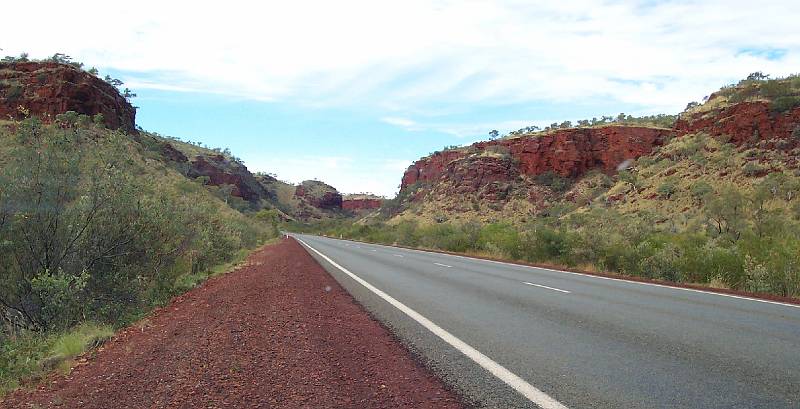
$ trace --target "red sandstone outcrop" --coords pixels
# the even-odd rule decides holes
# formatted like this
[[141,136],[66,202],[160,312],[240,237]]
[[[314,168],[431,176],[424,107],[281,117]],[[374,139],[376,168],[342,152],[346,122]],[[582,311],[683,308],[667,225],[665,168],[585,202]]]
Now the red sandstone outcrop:
[[478,197],[491,201],[504,200],[511,188],[511,184],[519,177],[519,171],[510,157],[480,156],[460,159],[450,162],[445,169],[443,178],[452,182],[455,187],[454,193],[459,194],[478,192]]
[[[671,134],[672,130],[655,128],[624,126],[608,126],[597,128],[584,128],[560,130],[546,135],[523,137],[475,143],[468,148],[441,152],[413,163],[404,174],[401,189],[420,181],[435,181],[441,178],[453,179],[458,185],[467,180],[472,186],[513,179],[517,174],[534,176],[550,171],[565,177],[577,177],[592,169],[599,169],[606,172],[614,172],[622,162],[651,153],[654,148],[663,144],[665,137]],[[450,165],[466,158],[476,158],[467,166]],[[507,162],[500,161],[497,157],[508,158]],[[490,154],[482,157],[485,152]]]
[[800,108],[795,108],[787,112],[781,113],[771,112],[769,102],[757,101],[740,103],[709,112],[704,112],[681,118],[675,123],[675,129],[679,135],[703,132],[713,136],[729,135],[732,143],[739,145],[750,142],[785,140],[790,139],[792,134],[800,125]]
[[107,127],[135,133],[135,109],[113,86],[91,74],[71,65],[52,62],[14,62],[0,64],[0,118],[12,118],[19,119],[23,117],[20,107],[46,121],[51,120],[57,115],[69,111],[90,115],[102,114]]
[[312,206],[322,209],[333,210],[342,208],[342,195],[333,187],[322,182],[318,181],[306,180],[296,187],[295,195],[308,203]]
[[379,197],[370,195],[347,195],[343,197],[342,205],[342,209],[353,212],[367,211],[377,209],[381,207],[383,203],[383,199]]
[[215,155],[211,156],[197,156],[191,160],[187,176],[194,178],[203,176],[208,178],[208,183],[215,186],[229,185],[233,186],[231,193],[234,196],[240,197],[245,200],[255,203],[262,199],[266,199],[271,196],[243,164],[229,159],[222,155]]

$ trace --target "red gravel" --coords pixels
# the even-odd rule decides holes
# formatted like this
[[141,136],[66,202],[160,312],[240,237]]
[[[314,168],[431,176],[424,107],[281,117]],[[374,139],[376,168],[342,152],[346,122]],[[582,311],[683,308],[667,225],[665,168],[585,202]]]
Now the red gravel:
[[462,408],[458,398],[427,370],[412,359],[407,350],[355,303],[349,294],[293,240],[286,240],[255,253],[246,265],[227,275],[214,279],[176,299],[141,323],[125,329],[67,376],[54,376],[36,390],[18,390],[0,403],[1,408],[340,408]]

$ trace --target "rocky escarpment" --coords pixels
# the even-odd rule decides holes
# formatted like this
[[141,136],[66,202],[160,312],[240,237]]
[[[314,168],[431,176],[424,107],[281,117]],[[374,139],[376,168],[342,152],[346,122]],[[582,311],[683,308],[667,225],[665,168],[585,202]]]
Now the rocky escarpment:
[[254,176],[244,165],[239,162],[231,160],[222,155],[213,155],[211,156],[197,156],[189,162],[189,168],[187,176],[191,178],[204,177],[208,177],[208,183],[215,186],[229,185],[233,186],[231,194],[252,203],[257,203],[262,200],[268,200],[272,198],[267,190],[256,180]]
[[795,144],[800,137],[800,107],[784,112],[776,112],[771,109],[769,102],[763,101],[754,101],[746,102],[707,111],[682,116],[675,124],[675,129],[679,135],[683,135],[702,132],[712,136],[729,136],[731,142],[737,145],[766,141],[770,146],[782,141],[788,141]]
[[[502,181],[510,181],[518,175],[534,176],[550,172],[566,177],[578,177],[593,168],[612,173],[621,163],[650,153],[656,147],[662,144],[672,131],[667,129],[624,126],[608,126],[597,128],[585,128],[561,130],[542,136],[531,136],[475,143],[467,148],[440,152],[413,163],[403,175],[401,190],[419,182],[432,182],[442,178],[453,181],[467,189]],[[469,166],[464,166],[463,160],[470,161]]]
[[102,113],[106,127],[113,129],[121,129],[128,132],[135,132],[135,109],[118,91],[115,87],[89,73],[71,65],[52,62],[12,62],[0,64],[0,118],[8,118],[21,119],[25,114],[23,110],[46,121],[54,119],[56,115],[69,111],[92,116]]
[[371,195],[347,195],[343,197],[342,205],[342,209],[353,212],[360,212],[374,210],[380,208],[383,203],[383,198]]
[[[730,178],[731,169],[719,169],[712,175],[702,175],[708,168],[703,166],[705,156],[712,157],[720,145],[739,156],[748,151],[741,177],[763,177],[771,172],[797,169],[797,153],[800,149],[800,108],[797,103],[779,103],[767,98],[753,98],[733,104],[724,96],[718,96],[704,105],[694,105],[679,116],[671,128],[613,125],[566,129],[476,143],[468,147],[446,150],[421,159],[410,166],[403,176],[399,198],[403,204],[396,209],[409,217],[425,217],[436,220],[450,217],[496,219],[514,217],[521,221],[545,213],[554,205],[576,206],[589,205],[599,198],[606,204],[621,201],[632,188],[631,200],[636,201],[639,184],[650,188],[641,200],[653,200],[664,197],[679,182],[672,175],[679,171],[693,181],[705,176],[712,185],[716,179]],[[647,156],[656,161],[666,158],[672,163],[678,163],[686,152],[705,146],[698,154],[701,165],[679,164],[668,171],[640,174],[636,159]],[[634,166],[624,182],[607,177],[628,166]],[[713,137],[714,144],[704,146],[702,140],[706,136]],[[652,179],[633,185],[640,177]],[[693,140],[682,145],[681,139],[685,137]]]
[[330,210],[337,209],[341,209],[343,200],[342,196],[335,188],[320,181],[306,180],[297,186],[295,192],[295,196],[303,200],[312,206],[317,208]]

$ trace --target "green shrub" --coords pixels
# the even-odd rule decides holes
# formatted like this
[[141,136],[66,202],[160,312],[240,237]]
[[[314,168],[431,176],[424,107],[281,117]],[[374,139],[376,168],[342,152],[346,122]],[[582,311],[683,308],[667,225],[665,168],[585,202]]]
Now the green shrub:
[[34,295],[35,305],[39,309],[32,312],[40,318],[45,327],[55,329],[65,329],[71,326],[84,315],[86,302],[84,295],[89,279],[89,273],[85,270],[77,275],[66,274],[62,270],[54,273],[46,271],[36,275],[30,280],[30,288]]
[[656,190],[660,197],[667,199],[673,196],[677,192],[677,188],[673,182],[667,181],[658,186]]
[[21,85],[17,84],[15,84],[8,87],[6,92],[4,97],[10,101],[13,101],[18,99],[23,95],[24,89]]
[[547,171],[534,177],[534,180],[538,183],[542,185],[550,187],[553,191],[558,192],[563,192],[569,189],[573,182],[570,178],[563,177],[552,171]]
[[782,96],[774,99],[771,103],[771,109],[776,112],[786,112],[800,106],[800,96]]
[[706,196],[713,192],[713,189],[711,185],[704,181],[700,181],[693,183],[690,187],[690,191],[692,196],[695,200],[702,201],[706,198]]
[[747,162],[742,169],[743,174],[749,177],[756,177],[760,175],[765,169],[761,166],[754,162]]

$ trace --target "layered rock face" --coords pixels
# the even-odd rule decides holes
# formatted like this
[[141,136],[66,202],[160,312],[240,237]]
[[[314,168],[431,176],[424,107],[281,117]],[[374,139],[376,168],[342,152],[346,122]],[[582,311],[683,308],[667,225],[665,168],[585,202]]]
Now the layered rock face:
[[382,198],[376,196],[366,195],[348,195],[343,198],[342,205],[342,209],[353,212],[360,212],[374,210],[380,208],[383,202]]
[[[411,164],[403,177],[401,190],[417,182],[437,181],[441,178],[453,181],[464,189],[474,188],[496,182],[514,180],[518,175],[535,176],[549,171],[565,177],[577,177],[592,169],[599,169],[606,172],[614,172],[622,162],[651,153],[654,148],[663,144],[664,138],[672,134],[670,130],[653,128],[621,126],[609,126],[600,128],[584,128],[560,130],[547,135],[516,138],[475,143],[470,148],[440,152]],[[471,160],[469,166],[464,166],[463,160]]]
[[758,101],[754,102],[745,102],[708,112],[697,113],[691,116],[683,117],[676,122],[675,129],[679,135],[703,132],[713,136],[729,135],[732,143],[739,145],[761,141],[772,141],[793,139],[792,135],[800,126],[800,108],[781,113],[771,112],[769,102]]
[[45,120],[52,120],[56,115],[69,111],[88,115],[103,114],[106,126],[112,129],[121,129],[127,132],[135,133],[135,109],[113,86],[89,73],[70,65],[51,62],[16,62],[14,63],[0,63],[0,118],[10,118],[20,119],[24,116],[19,107]]
[[187,176],[193,178],[203,176],[208,177],[209,181],[208,183],[215,186],[228,185],[232,185],[233,187],[231,194],[253,203],[256,203],[263,199],[269,199],[271,196],[255,178],[243,164],[229,160],[222,155],[215,155],[213,156],[197,156],[190,161]]
[[295,196],[303,200],[313,206],[322,209],[333,210],[342,208],[342,203],[343,199],[341,194],[333,187],[322,182],[307,180],[298,185],[295,191]]

